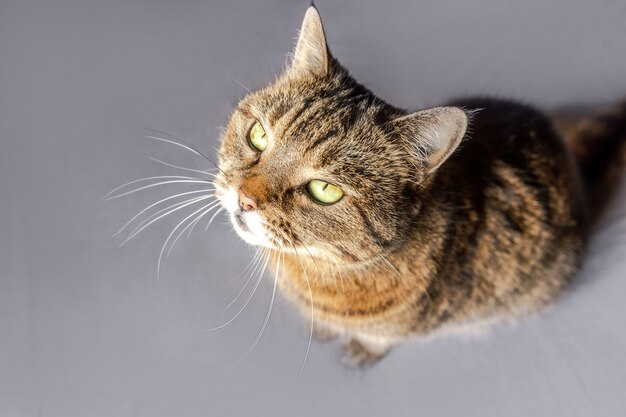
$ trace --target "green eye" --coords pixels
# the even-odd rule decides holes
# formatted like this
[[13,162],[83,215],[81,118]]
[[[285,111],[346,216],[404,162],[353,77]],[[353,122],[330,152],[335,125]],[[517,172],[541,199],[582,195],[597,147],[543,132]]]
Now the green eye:
[[310,195],[318,202],[324,204],[332,204],[338,202],[343,196],[343,192],[340,188],[329,183],[324,181],[315,179],[310,181],[307,186]]
[[267,145],[267,136],[265,131],[261,124],[257,120],[248,133],[248,141],[251,147],[260,152],[262,152],[266,149]]

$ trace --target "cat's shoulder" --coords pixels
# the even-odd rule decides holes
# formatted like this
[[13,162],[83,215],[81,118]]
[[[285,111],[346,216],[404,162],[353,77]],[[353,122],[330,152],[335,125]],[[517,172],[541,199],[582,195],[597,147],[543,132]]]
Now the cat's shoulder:
[[561,148],[561,141],[553,128],[550,120],[544,112],[533,106],[517,101],[505,99],[481,97],[452,100],[448,105],[460,107],[468,113],[470,120],[468,131],[468,140],[465,147],[473,148],[472,144],[478,148],[488,147],[493,151],[514,152],[528,146],[534,147],[536,151],[553,151]]

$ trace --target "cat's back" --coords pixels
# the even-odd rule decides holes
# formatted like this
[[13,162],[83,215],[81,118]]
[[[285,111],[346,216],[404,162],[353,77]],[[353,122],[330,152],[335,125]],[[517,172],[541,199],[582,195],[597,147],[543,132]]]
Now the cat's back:
[[455,155],[450,158],[447,169],[442,170],[442,179],[465,182],[472,192],[481,194],[492,205],[500,205],[504,209],[530,211],[547,227],[571,225],[582,230],[586,229],[586,210],[577,167],[568,148],[555,131],[549,119],[539,110],[513,101],[483,98],[456,100],[454,104],[473,113],[467,136]]
[[[490,162],[500,161],[513,165],[525,165],[529,159],[551,159],[555,156],[562,155],[566,157],[568,152],[563,142],[556,134],[548,118],[540,111],[530,106],[509,100],[485,98],[467,98],[453,101],[451,105],[461,107],[471,114],[469,127],[464,141],[455,156],[450,159],[451,165],[473,166],[472,161],[479,162],[482,167],[489,167]],[[564,166],[563,169],[572,169],[572,166]]]
[[587,219],[576,167],[568,150],[553,129],[548,119],[538,110],[514,102],[488,99],[459,100],[452,104],[474,112],[466,137],[460,146],[435,176],[429,200],[438,202],[430,206],[417,233],[422,235],[438,218],[445,226],[438,233],[444,233],[444,243],[434,257],[439,265],[433,274],[432,282],[437,284],[446,301],[454,300],[460,315],[476,313],[478,307],[497,310],[501,308],[529,311],[552,300],[575,274],[584,245]]

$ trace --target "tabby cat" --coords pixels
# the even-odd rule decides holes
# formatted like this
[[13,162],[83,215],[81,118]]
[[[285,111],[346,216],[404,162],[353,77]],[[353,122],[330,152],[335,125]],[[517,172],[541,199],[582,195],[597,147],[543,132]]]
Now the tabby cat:
[[292,61],[282,76],[272,84],[241,99],[227,127],[219,153],[220,174],[216,181],[217,196],[229,213],[236,231],[246,241],[265,250],[276,267],[278,289],[308,317],[313,316],[316,335],[326,338],[338,335],[345,337],[345,360],[352,365],[368,365],[380,359],[393,345],[410,338],[470,324],[484,323],[534,312],[553,301],[574,277],[581,261],[590,223],[604,193],[595,193],[593,210],[588,197],[600,185],[607,186],[609,172],[614,178],[626,135],[626,107],[615,113],[602,115],[573,132],[568,147],[545,116],[532,108],[509,101],[486,99],[464,99],[439,107],[410,113],[386,103],[354,79],[329,52],[318,10],[312,5],[306,13]]

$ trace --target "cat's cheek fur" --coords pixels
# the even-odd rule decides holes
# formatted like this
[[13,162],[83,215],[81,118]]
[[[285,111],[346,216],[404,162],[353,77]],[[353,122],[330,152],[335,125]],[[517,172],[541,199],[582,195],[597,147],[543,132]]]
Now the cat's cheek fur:
[[234,188],[229,188],[225,190],[218,189],[216,194],[220,201],[222,205],[227,211],[231,216],[239,209],[238,204],[238,194]]

